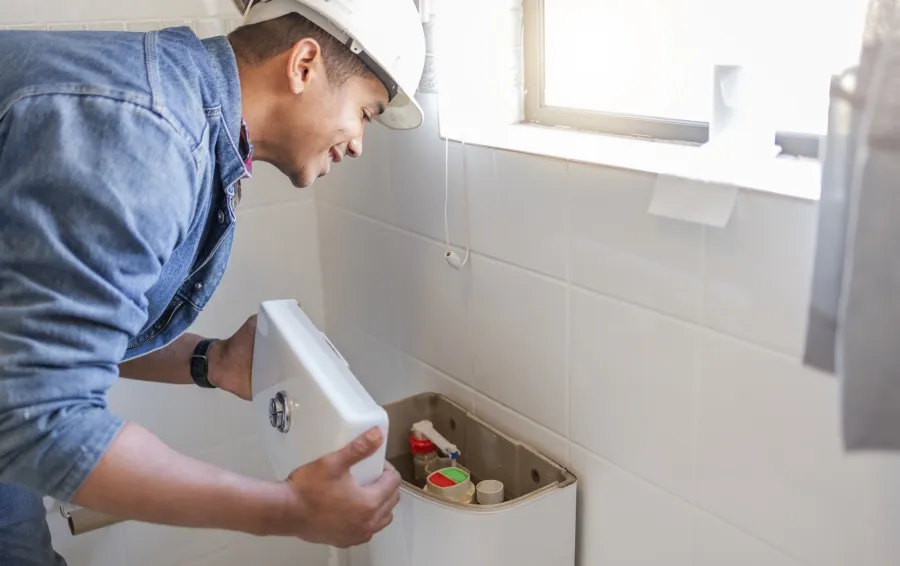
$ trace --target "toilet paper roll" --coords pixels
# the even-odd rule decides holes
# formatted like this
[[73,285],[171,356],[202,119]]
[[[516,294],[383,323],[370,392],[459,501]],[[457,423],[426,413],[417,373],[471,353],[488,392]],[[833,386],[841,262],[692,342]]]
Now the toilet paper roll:
[[79,510],[68,512],[63,511],[63,516],[67,519],[70,531],[73,536],[77,536],[117,524],[124,522],[124,520],[91,510],[85,509],[79,509]]

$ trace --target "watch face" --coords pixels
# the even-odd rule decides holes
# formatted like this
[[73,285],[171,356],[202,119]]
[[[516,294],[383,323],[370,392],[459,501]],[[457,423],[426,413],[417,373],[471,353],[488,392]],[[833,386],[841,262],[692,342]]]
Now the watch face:
[[205,378],[208,372],[208,361],[205,357],[201,356],[193,356],[191,364],[191,372],[194,377],[198,377]]

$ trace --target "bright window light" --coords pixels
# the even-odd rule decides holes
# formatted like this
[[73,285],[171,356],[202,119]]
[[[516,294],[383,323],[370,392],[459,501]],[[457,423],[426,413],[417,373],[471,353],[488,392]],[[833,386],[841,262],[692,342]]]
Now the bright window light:
[[[868,0],[527,0],[526,5],[537,11],[543,34],[543,106],[554,108],[683,122],[709,123],[712,107],[714,64],[747,64],[765,68],[774,101],[769,108],[778,131],[817,135],[826,133],[830,77],[857,63]],[[529,69],[536,64],[526,60]]]

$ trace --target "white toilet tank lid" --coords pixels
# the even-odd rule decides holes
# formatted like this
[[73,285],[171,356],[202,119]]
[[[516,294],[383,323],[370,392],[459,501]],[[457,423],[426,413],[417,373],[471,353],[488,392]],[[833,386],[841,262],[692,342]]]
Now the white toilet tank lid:
[[[264,301],[259,312],[252,373],[254,417],[266,441],[270,459],[281,480],[295,469],[326,454],[344,447],[359,435],[376,426],[381,428],[386,438],[388,430],[388,417],[384,409],[376,403],[350,370],[349,364],[327,337],[313,323],[294,300]],[[363,483],[374,481],[380,476],[384,465],[384,446],[379,453],[356,466],[352,472]]]

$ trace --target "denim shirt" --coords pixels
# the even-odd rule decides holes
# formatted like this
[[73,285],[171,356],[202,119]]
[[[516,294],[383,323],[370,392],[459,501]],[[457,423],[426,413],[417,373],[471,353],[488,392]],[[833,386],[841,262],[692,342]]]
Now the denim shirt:
[[107,390],[118,377],[118,363],[164,347],[185,331],[208,302],[224,272],[231,249],[238,182],[250,173],[239,149],[241,126],[241,94],[236,60],[226,37],[201,41],[186,27],[150,33],[36,32],[0,31],[0,474],[0,483],[14,483],[68,502],[94,468],[124,423],[107,408]]

